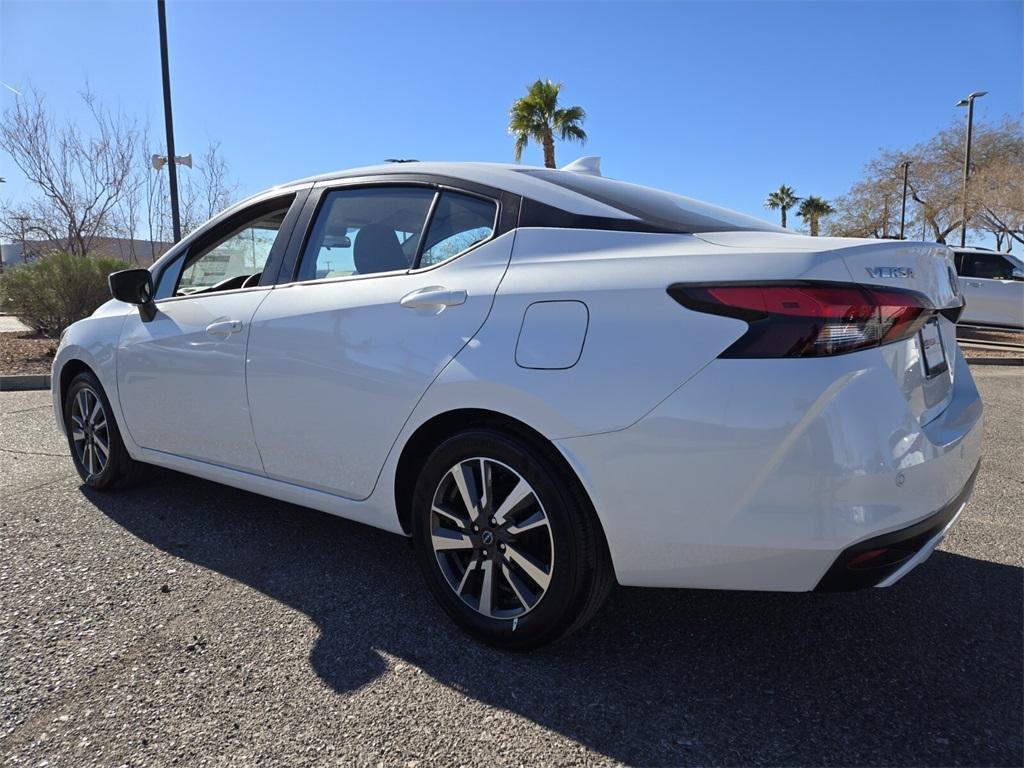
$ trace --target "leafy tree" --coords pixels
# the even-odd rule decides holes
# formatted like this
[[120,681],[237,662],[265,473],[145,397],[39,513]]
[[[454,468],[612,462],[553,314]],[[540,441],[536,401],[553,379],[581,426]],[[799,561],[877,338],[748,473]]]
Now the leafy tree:
[[556,134],[560,139],[585,143],[587,135],[582,126],[587,114],[581,106],[559,107],[559,95],[563,84],[538,80],[528,87],[527,95],[517,99],[510,109],[508,131],[515,139],[514,152],[515,160],[520,162],[523,151],[531,140],[543,146],[545,167],[556,168],[554,142]]
[[778,190],[771,192],[766,199],[765,204],[765,208],[771,210],[781,210],[781,226],[786,228],[787,222],[787,211],[795,205],[801,199],[796,196],[793,188],[786,185],[781,185]]
[[834,210],[830,203],[822,198],[815,196],[809,196],[802,199],[797,210],[797,215],[801,217],[809,227],[811,236],[818,236],[820,219],[833,213]]

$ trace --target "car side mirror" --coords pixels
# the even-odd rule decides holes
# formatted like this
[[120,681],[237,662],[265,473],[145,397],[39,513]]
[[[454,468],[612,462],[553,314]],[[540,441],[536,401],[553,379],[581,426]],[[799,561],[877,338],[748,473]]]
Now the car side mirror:
[[152,276],[149,270],[138,268],[119,271],[109,274],[108,281],[110,292],[114,299],[138,306],[141,317],[146,323],[155,317],[156,310],[153,298],[153,287]]
[[1024,281],[1024,270],[1015,267],[1012,271],[1010,279],[1017,281]]

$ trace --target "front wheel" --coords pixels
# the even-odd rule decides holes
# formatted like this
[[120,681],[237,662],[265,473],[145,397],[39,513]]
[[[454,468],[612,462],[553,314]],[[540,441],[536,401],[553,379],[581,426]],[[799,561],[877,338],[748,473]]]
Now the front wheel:
[[125,483],[139,473],[139,464],[128,455],[112,413],[110,404],[97,378],[89,372],[83,372],[74,377],[64,397],[64,420],[69,446],[76,470],[87,485],[98,490],[106,490]]
[[517,435],[482,428],[457,434],[440,445],[429,457],[420,474],[413,499],[413,532],[419,562],[433,594],[461,628],[488,643],[511,649],[526,649],[558,640],[584,624],[596,612],[611,586],[611,569],[595,516],[558,463],[542,448]]

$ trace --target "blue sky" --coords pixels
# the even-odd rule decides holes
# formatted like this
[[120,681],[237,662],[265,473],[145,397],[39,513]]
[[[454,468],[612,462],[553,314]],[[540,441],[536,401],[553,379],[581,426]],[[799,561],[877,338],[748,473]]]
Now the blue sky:
[[[565,102],[587,108],[587,146],[558,145],[559,165],[583,154],[601,154],[606,175],[665,188],[764,217],[763,197],[782,182],[829,199],[844,192],[878,148],[909,146],[964,115],[952,105],[976,88],[991,92],[977,103],[977,119],[991,119],[1024,111],[1024,2],[913,2],[525,3],[168,2],[168,17],[177,151],[201,153],[208,140],[220,141],[243,195],[303,175],[397,158],[511,161],[512,141],[505,131],[509,104],[538,76],[563,81]],[[0,79],[22,90],[32,85],[45,93],[56,112],[80,115],[76,94],[87,80],[99,97],[150,123],[156,137],[163,133],[155,1],[50,3],[3,0],[0,4]],[[15,168],[0,155],[1,196],[15,198],[27,192]],[[540,152],[531,146],[523,160],[542,163]],[[0,105],[8,106],[15,95],[0,88]]]

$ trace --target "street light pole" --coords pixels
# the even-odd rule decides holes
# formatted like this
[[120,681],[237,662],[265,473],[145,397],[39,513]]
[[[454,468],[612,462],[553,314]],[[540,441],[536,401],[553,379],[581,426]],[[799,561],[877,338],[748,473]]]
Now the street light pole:
[[900,240],[904,239],[907,191],[908,187],[908,172],[911,161],[905,160],[900,164],[903,170],[903,180],[902,203],[900,229]]
[[[167,157],[173,159],[175,155],[169,71],[168,50],[166,25],[165,0],[157,0],[160,43],[162,72],[163,95],[165,119],[167,151]],[[176,163],[172,161],[168,165],[173,236],[175,244],[181,239]]]
[[961,247],[966,247],[966,238],[968,203],[968,185],[970,170],[970,164],[973,123],[973,114],[974,100],[987,94],[986,90],[971,93],[966,99],[962,99],[955,105],[959,107],[967,106],[967,126],[965,148],[964,170],[963,175],[962,208]]

